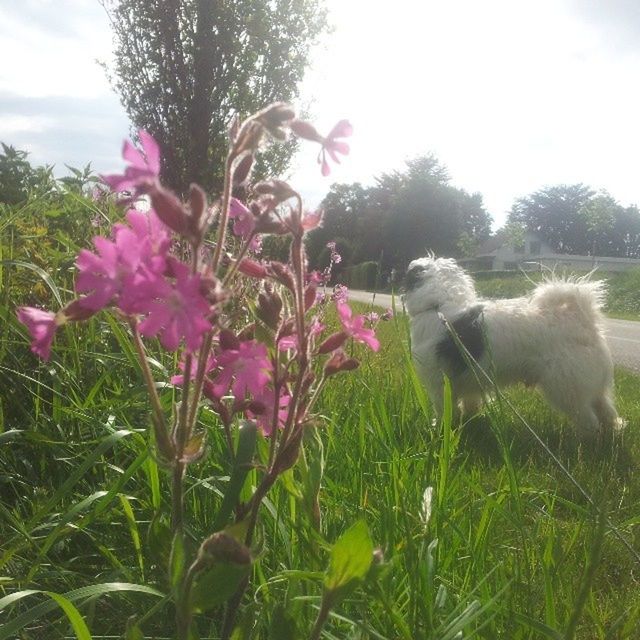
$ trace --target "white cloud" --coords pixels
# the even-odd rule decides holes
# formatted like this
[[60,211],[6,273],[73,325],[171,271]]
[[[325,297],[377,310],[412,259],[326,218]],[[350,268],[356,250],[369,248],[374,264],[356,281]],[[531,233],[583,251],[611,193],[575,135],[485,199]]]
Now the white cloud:
[[[334,37],[305,84],[317,97],[316,110],[321,119],[348,117],[354,122],[353,154],[336,175],[338,179],[366,180],[382,171],[401,167],[404,159],[433,150],[448,167],[455,184],[484,195],[486,205],[500,224],[514,199],[549,184],[580,181],[607,188],[625,203],[640,201],[640,191],[635,180],[628,180],[640,142],[640,128],[636,125],[640,104],[640,89],[636,80],[638,59],[634,52],[611,49],[603,32],[574,12],[572,5],[550,0],[534,2],[451,0],[447,2],[398,0],[391,5],[383,2],[332,2],[337,27]],[[307,171],[299,173],[307,182]]]
[[[404,160],[432,151],[448,166],[454,184],[484,194],[486,206],[500,224],[514,199],[546,185],[582,181],[596,188],[606,188],[624,204],[640,201],[635,157],[640,146],[640,86],[636,79],[640,53],[640,6],[637,2],[581,0],[396,0],[392,3],[369,0],[328,0],[336,30],[315,54],[314,67],[304,83],[304,98],[313,98],[314,119],[321,131],[327,131],[337,120],[347,117],[353,122],[352,154],[324,180],[315,163],[316,148],[306,149],[292,169],[293,179],[315,205],[333,180],[371,182],[376,174],[402,168]],[[111,33],[106,16],[96,0],[23,0],[0,3],[0,55],[5,63],[0,69],[0,135],[6,142],[32,150],[34,160],[79,165],[93,159],[98,170],[109,171],[119,166],[120,139],[127,134],[128,121],[95,58],[110,59]]]
[[54,126],[55,122],[51,117],[40,116],[4,115],[0,115],[0,137],[4,137],[11,136],[17,133],[30,132],[35,133],[39,133]]

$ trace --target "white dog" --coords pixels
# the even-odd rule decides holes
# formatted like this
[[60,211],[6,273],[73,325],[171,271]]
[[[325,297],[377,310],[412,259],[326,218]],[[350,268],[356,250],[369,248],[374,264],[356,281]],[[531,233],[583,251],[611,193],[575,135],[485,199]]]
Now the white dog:
[[476,413],[481,406],[484,389],[491,386],[482,373],[474,370],[473,360],[500,386],[519,382],[540,388],[549,403],[570,416],[583,436],[592,437],[601,428],[610,430],[620,423],[613,401],[613,366],[611,356],[603,335],[601,308],[604,295],[604,282],[583,279],[553,280],[541,284],[527,297],[492,301],[478,299],[472,279],[451,259],[428,257],[412,261],[407,272],[405,302],[411,321],[412,353],[417,370],[440,416],[443,408],[443,373],[450,379],[454,401],[466,415]]

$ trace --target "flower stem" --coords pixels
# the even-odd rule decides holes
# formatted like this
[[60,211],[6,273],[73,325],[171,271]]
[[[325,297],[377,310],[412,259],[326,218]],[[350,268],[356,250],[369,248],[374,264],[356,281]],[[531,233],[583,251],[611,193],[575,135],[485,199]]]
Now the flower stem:
[[212,261],[212,271],[215,276],[218,270],[221,257],[225,242],[230,200],[231,198],[232,175],[231,168],[235,156],[230,153],[226,161],[222,202],[219,221],[218,235],[214,255]]
[[330,598],[326,597],[326,593],[323,597],[320,609],[310,636],[310,640],[319,640],[322,629],[327,619],[331,609],[331,605]]
[[141,369],[146,385],[152,407],[152,421],[154,428],[154,433],[157,445],[160,452],[163,457],[169,460],[174,452],[174,447],[169,437],[168,430],[164,415],[153,377],[135,319],[129,317],[129,323],[132,333],[133,339]]

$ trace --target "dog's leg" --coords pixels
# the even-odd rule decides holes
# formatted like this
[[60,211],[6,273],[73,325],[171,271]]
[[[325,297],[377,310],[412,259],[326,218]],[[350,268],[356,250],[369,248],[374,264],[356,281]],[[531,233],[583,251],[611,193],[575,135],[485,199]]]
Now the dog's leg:
[[483,404],[481,396],[467,396],[462,398],[460,405],[461,410],[463,418],[469,418],[477,414],[480,410]]
[[436,380],[428,383],[426,386],[428,395],[433,407],[434,415],[433,424],[437,424],[443,415],[444,401],[443,385],[441,380],[439,385]]
[[610,432],[621,427],[623,422],[619,417],[612,400],[608,395],[604,395],[593,402],[593,408],[604,430]]
[[539,385],[549,404],[560,410],[572,419],[578,431],[583,438],[589,440],[593,439],[599,433],[599,419],[591,405],[591,401],[587,399],[583,389],[579,385],[578,387],[565,384],[560,386],[557,380],[552,375],[540,381]]
[[593,440],[598,436],[600,424],[598,417],[595,412],[591,407],[585,406],[580,409],[572,416],[576,425],[578,431],[583,440]]

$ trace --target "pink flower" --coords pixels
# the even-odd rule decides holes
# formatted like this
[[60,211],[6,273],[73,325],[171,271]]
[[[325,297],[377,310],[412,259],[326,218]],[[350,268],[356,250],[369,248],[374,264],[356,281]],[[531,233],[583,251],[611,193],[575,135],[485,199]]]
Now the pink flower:
[[150,134],[143,130],[139,130],[138,134],[142,148],[142,152],[128,141],[124,141],[122,156],[129,164],[124,173],[102,176],[102,180],[114,191],[131,191],[137,194],[143,192],[149,184],[157,181],[160,171],[160,152],[158,144]]
[[303,217],[301,221],[301,225],[304,232],[307,232],[314,229],[319,227],[322,223],[324,214],[322,210],[318,210],[314,212],[307,211]]
[[[332,241],[327,243],[327,247],[330,251],[330,260],[331,264],[338,264],[342,261],[342,257],[336,250],[336,241]],[[330,264],[329,269],[332,268]]]
[[[205,365],[205,375],[215,369],[216,365],[216,359],[210,354]],[[182,386],[184,381],[184,375],[179,374],[171,377],[170,381],[172,385],[178,386]],[[193,380],[197,373],[198,367],[198,358],[192,358],[190,373],[190,378]],[[185,370],[185,361],[181,360],[178,365],[179,369],[184,372]]]
[[214,391],[218,398],[228,393],[230,389],[237,400],[243,399],[247,393],[251,394],[254,398],[260,396],[271,377],[272,365],[267,356],[267,347],[253,340],[241,341],[229,348],[221,350],[216,359],[217,364],[222,368],[215,380]]
[[[298,337],[297,333],[293,333],[281,338],[278,342],[278,346],[279,350],[283,350],[298,349],[299,345]],[[312,320],[308,328],[308,334],[309,339],[313,339],[321,333],[325,327],[319,320],[316,315]]]
[[20,307],[17,311],[18,320],[26,326],[32,338],[31,351],[43,360],[48,361],[50,357],[51,346],[57,329],[61,321],[57,319],[57,314],[32,307]]
[[132,208],[127,214],[126,218],[136,237],[143,246],[141,253],[142,258],[155,273],[163,273],[166,267],[166,259],[171,243],[171,234],[166,226],[157,215],[153,208],[147,214]]
[[334,163],[341,164],[337,154],[348,155],[350,149],[347,143],[338,139],[351,136],[353,132],[353,128],[348,120],[340,120],[333,128],[323,142],[321,150],[318,158],[318,162],[321,166],[322,175],[326,177],[330,174],[330,168],[326,156],[327,152]]
[[134,234],[123,226],[122,233],[116,233],[116,241],[111,241],[101,236],[97,236],[92,240],[97,250],[97,254],[83,249],[77,257],[76,263],[79,273],[76,279],[76,290],[80,293],[93,292],[81,299],[81,305],[93,311],[98,311],[111,303],[121,292],[124,280],[135,272],[140,262],[140,244]]
[[348,298],[348,289],[345,285],[339,284],[334,286],[333,295],[332,293],[331,297],[334,301],[341,304],[346,303]]
[[76,282],[76,290],[81,293],[93,292],[80,300],[80,304],[86,308],[97,311],[115,301],[126,314],[130,312],[128,305],[132,299],[132,291],[130,287],[135,284],[138,291],[141,281],[154,282],[166,270],[166,259],[171,240],[168,230],[152,209],[148,214],[132,209],[127,213],[127,220],[132,227],[121,224],[113,225],[113,241],[97,235],[93,241],[98,254],[83,249],[78,256],[76,263],[79,273]]
[[209,305],[201,293],[201,279],[199,274],[191,274],[188,266],[175,259],[170,259],[171,270],[176,279],[174,284],[162,278],[147,279],[143,276],[135,279],[130,283],[128,295],[130,299],[127,305],[130,311],[147,315],[138,327],[142,336],[158,336],[163,347],[170,351],[176,351],[183,338],[188,349],[194,351],[199,347],[204,333],[211,329],[211,325],[207,318],[210,312]]
[[[230,202],[229,213],[229,217],[234,220],[233,231],[234,235],[240,237],[246,241],[254,231],[256,226],[254,217],[250,210],[238,199],[232,198]],[[251,241],[249,248],[253,251],[259,251],[261,245],[261,241],[258,235],[254,235]]]
[[[270,437],[273,433],[274,413],[276,402],[276,395],[274,390],[269,387],[265,387],[262,393],[254,398],[250,408],[246,411],[248,419],[253,419],[261,430],[264,436]],[[291,399],[290,395],[283,390],[281,390],[278,400],[278,407],[276,419],[278,428],[283,428],[287,418],[288,413],[288,409]]]
[[360,315],[353,317],[351,308],[346,303],[338,302],[337,307],[338,312],[344,331],[352,338],[367,345],[374,351],[378,351],[379,347],[379,342],[376,338],[373,329],[368,329],[364,327],[366,316]]
[[305,279],[307,283],[317,286],[318,285],[325,284],[326,281],[324,275],[316,270],[306,273]]

